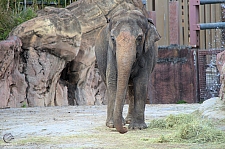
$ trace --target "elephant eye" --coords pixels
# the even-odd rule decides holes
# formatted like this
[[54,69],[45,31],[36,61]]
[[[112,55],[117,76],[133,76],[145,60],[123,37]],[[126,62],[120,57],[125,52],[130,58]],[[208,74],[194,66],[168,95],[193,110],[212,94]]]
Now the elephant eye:
[[142,41],[142,35],[139,35],[136,40],[138,41]]
[[115,40],[114,36],[111,36],[111,39],[114,43],[115,41]]

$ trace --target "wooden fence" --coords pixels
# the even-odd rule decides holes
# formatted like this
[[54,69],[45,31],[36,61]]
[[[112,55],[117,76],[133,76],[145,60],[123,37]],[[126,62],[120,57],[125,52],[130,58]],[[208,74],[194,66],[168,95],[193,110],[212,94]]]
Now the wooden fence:
[[[146,5],[147,10],[150,12],[150,16],[155,22],[157,28],[159,32],[162,37],[159,43],[160,46],[173,44],[184,45],[189,45],[190,36],[189,33],[189,0],[147,0]],[[220,47],[223,46],[223,41],[221,41],[222,31],[221,29],[212,29],[208,30],[200,30],[200,49],[222,48]],[[221,4],[212,4],[208,5],[200,5],[200,12],[199,16],[200,22],[198,23],[202,23],[217,22],[222,21],[221,16],[222,13],[221,8]]]

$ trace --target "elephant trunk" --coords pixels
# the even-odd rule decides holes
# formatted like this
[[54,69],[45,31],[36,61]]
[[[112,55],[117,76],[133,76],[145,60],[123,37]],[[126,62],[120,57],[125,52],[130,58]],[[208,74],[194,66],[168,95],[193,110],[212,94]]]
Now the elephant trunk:
[[118,132],[122,133],[126,133],[127,131],[128,130],[124,127],[123,126],[122,120],[123,120],[122,116],[124,101],[125,97],[131,70],[136,57],[136,53],[135,38],[134,36],[131,36],[129,32],[121,32],[119,36],[117,38],[116,57],[117,65],[118,76],[117,77],[117,91],[115,105],[114,114],[114,125]]

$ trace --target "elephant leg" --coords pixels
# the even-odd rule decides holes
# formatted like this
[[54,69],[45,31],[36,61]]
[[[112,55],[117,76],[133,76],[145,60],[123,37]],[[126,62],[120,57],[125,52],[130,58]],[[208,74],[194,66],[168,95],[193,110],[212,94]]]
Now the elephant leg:
[[115,89],[112,87],[108,87],[107,90],[107,96],[108,100],[107,109],[107,115],[106,126],[110,128],[114,128],[113,117],[114,108],[115,104],[115,99],[116,95],[114,94],[117,92],[113,91]]
[[143,129],[147,128],[147,126],[145,122],[144,111],[145,113],[145,102],[147,98],[147,91],[148,73],[147,75],[146,71],[140,71],[140,73],[138,77],[134,78],[133,82],[134,84],[134,107],[133,118],[128,128],[131,129]]
[[132,118],[134,110],[134,95],[133,84],[131,87],[130,85],[128,90],[129,94],[128,92],[129,98],[129,105],[127,117],[125,118],[126,124],[130,124],[133,118]]

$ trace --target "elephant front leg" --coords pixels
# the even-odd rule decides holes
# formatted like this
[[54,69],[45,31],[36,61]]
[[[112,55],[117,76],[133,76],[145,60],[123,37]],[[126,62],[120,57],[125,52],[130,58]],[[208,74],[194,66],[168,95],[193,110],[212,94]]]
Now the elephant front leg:
[[126,124],[130,124],[133,118],[134,106],[134,95],[133,84],[130,86],[129,87],[128,93],[129,99],[129,107],[126,119],[125,118]]
[[108,99],[107,108],[107,115],[106,126],[110,128],[114,128],[113,117],[114,110],[115,104],[116,95],[117,85],[117,80],[116,76],[117,76],[116,72],[116,68],[112,65],[112,62],[109,62],[107,66],[106,75],[107,94],[107,101]]
[[128,128],[131,129],[143,129],[147,128],[147,126],[145,122],[145,118],[144,114],[145,110],[145,102],[147,98],[147,91],[148,79],[147,75],[142,74],[142,77],[140,76],[136,78],[134,78],[134,105],[133,114],[133,118]]
[[113,86],[111,85],[110,84],[107,88],[107,96],[108,100],[107,107],[107,115],[106,126],[110,128],[114,128],[113,117],[114,108],[115,104],[116,92]]

